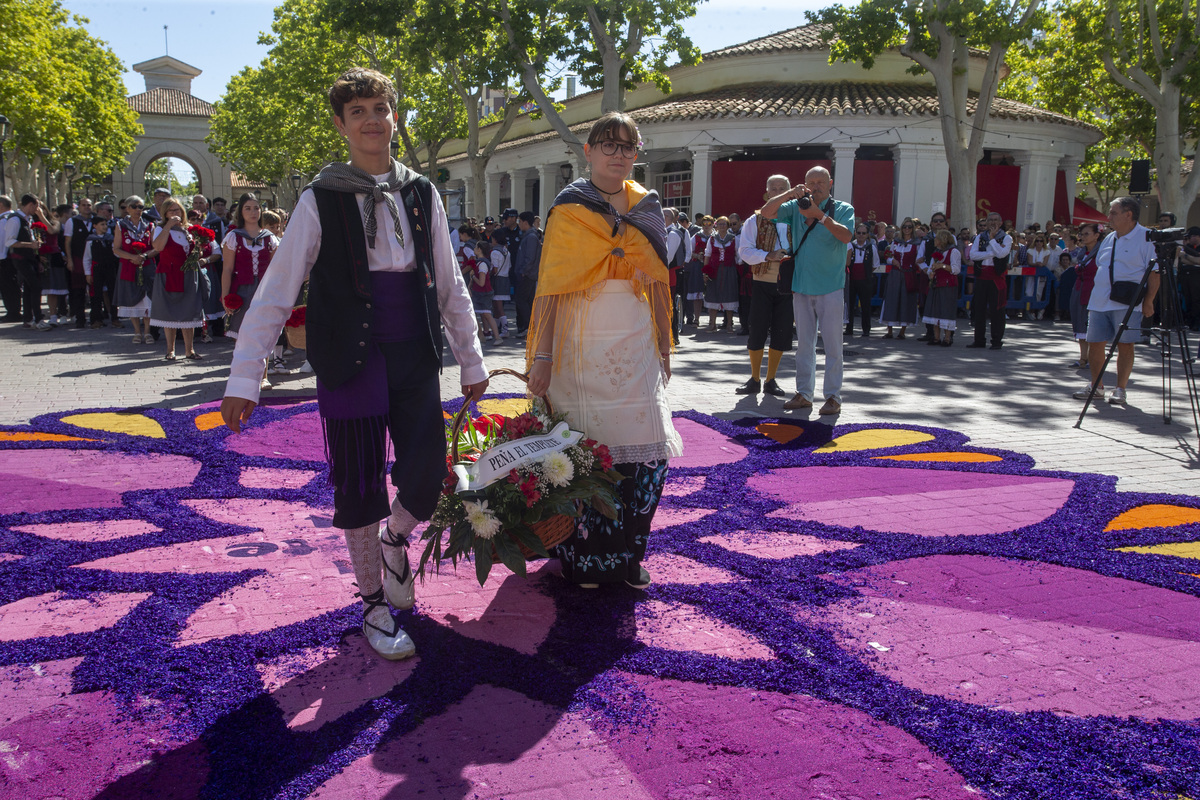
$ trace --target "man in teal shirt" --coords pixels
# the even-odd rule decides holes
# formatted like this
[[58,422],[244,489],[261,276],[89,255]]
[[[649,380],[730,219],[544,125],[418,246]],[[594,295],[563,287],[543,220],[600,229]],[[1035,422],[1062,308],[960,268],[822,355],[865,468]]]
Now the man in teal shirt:
[[[762,210],[763,217],[790,223],[795,269],[792,285],[794,309],[798,340],[796,356],[796,378],[797,392],[783,407],[788,410],[811,408],[815,391],[816,339],[819,330],[825,351],[825,367],[823,385],[825,402],[818,412],[825,416],[840,413],[843,366],[842,333],[844,305],[843,289],[846,271],[846,247],[852,237],[855,215],[852,205],[834,199],[831,195],[832,179],[827,169],[817,166],[806,173],[805,183],[769,200]],[[808,208],[801,208],[798,199],[806,196],[812,201]]]

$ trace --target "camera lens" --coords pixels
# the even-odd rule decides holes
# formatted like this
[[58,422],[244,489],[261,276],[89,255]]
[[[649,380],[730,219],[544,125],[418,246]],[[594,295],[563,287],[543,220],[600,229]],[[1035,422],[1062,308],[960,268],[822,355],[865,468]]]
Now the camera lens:
[[797,199],[798,204],[799,208],[803,209],[807,209],[811,207],[812,201],[809,196],[803,196]]

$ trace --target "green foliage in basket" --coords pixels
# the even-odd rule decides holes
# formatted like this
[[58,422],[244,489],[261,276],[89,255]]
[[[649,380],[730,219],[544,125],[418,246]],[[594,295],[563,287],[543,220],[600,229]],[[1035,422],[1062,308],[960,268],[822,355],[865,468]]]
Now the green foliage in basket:
[[[508,476],[477,490],[454,491],[459,479],[452,471],[445,480],[443,493],[422,539],[426,541],[418,571],[423,577],[427,563],[432,560],[435,573],[443,559],[449,559],[456,567],[460,558],[473,557],[480,585],[484,583],[496,558],[516,574],[526,575],[525,557],[519,545],[544,558],[549,554],[532,526],[561,514],[576,519],[587,505],[610,519],[617,519],[616,485],[624,477],[614,469],[608,447],[586,438],[562,451],[551,452],[535,462],[509,471]],[[487,414],[463,425],[457,440],[460,461],[474,461],[498,445],[550,432],[566,416],[562,414],[547,415],[536,409],[513,418]],[[455,434],[448,422],[447,440]],[[453,454],[454,441],[448,441]]]

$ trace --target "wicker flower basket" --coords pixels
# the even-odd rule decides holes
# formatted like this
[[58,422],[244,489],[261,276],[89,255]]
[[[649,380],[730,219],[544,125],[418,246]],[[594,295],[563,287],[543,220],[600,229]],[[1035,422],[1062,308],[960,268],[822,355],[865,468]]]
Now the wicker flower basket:
[[289,347],[293,349],[306,350],[306,326],[298,327],[285,327],[285,332]]
[[[531,525],[532,530],[548,551],[565,541],[571,536],[575,527],[575,519],[564,514],[558,514]],[[451,455],[453,464],[468,463],[459,452],[458,441],[463,427],[469,420],[469,403],[464,403],[453,419],[451,429]],[[501,375],[505,375],[517,378],[528,384],[528,375],[508,368],[489,371],[489,380]],[[537,557],[535,553],[523,545],[519,545],[527,560]],[[548,399],[543,398],[548,413],[553,413]]]

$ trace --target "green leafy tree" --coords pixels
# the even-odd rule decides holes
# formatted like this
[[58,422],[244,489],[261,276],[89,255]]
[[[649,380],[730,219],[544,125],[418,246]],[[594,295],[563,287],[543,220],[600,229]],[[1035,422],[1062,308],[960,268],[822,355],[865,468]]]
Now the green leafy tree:
[[[8,0],[0,5],[0,110],[13,126],[13,136],[4,144],[6,172],[11,191],[45,194],[42,178],[47,166],[57,175],[56,187],[61,194],[67,183],[61,170],[64,164],[75,164],[77,174],[101,175],[126,169],[126,155],[136,147],[136,137],[143,132],[134,113],[128,106],[121,76],[125,68],[106,43],[91,36],[85,29],[86,18],[68,13],[55,0]],[[43,166],[37,154],[42,147],[53,150]]]
[[[466,152],[472,175],[472,199],[475,209],[485,209],[486,168],[495,150],[503,141],[529,98],[528,93],[514,82],[516,67],[501,34],[496,29],[487,2],[451,2],[447,0],[327,0],[327,13],[335,28],[368,38],[381,37],[403,42],[403,54],[418,72],[439,76],[454,92],[465,113]],[[485,88],[501,91],[505,99],[502,108],[490,115],[482,106]],[[483,128],[490,128],[486,137]]]
[[[860,62],[868,71],[882,52],[894,48],[914,62],[909,72],[931,74],[938,94],[943,140],[954,188],[951,215],[952,220],[974,220],[976,188],[976,166],[982,156],[991,105],[997,93],[1005,56],[1011,44],[1030,38],[1041,23],[1040,0],[865,0],[855,7],[836,5],[817,12],[806,12],[809,20],[829,25],[825,40],[831,44],[831,61]],[[975,47],[988,52],[980,90],[973,104],[969,94],[969,62]]]
[[[277,182],[285,196],[294,201],[291,174],[310,177],[328,162],[348,158],[345,143],[332,126],[326,92],[334,80],[350,66],[368,66],[391,76],[397,85],[401,141],[413,169],[436,168],[437,151],[450,139],[465,133],[465,113],[452,98],[450,88],[436,75],[419,73],[405,57],[405,48],[397,38],[362,35],[334,27],[324,1],[288,0],[276,8],[271,33],[262,35],[259,41],[272,47],[259,67],[246,68],[232,79],[217,104],[208,141],[213,152],[245,177],[258,182]],[[423,149],[432,163],[425,165],[417,154]]]
[[[1195,112],[1200,93],[1200,8],[1190,0],[1099,0],[1069,0],[1060,6],[1064,22],[1070,26],[1075,40],[1094,43],[1098,57],[1112,81],[1132,97],[1144,101],[1147,114],[1130,122],[1135,135],[1141,134],[1155,166],[1160,207],[1185,217],[1200,190],[1200,169],[1193,168],[1185,180],[1182,169],[1184,157],[1200,158],[1200,116]],[[1153,123],[1153,137],[1146,136],[1144,128],[1147,122]]]
[[1102,209],[1128,186],[1131,159],[1148,157],[1155,135],[1152,109],[1144,99],[1118,85],[1105,70],[1101,55],[1102,45],[1090,37],[1076,39],[1074,24],[1064,16],[1062,7],[1057,7],[1047,22],[1044,33],[1012,47],[1006,60],[1011,71],[1001,84],[1000,96],[1062,114],[1096,126],[1102,133],[1102,140],[1089,148],[1079,171],[1079,181],[1087,185]]
[[682,21],[695,15],[699,0],[495,0],[497,21],[504,32],[523,86],[552,127],[581,159],[583,146],[558,113],[558,108],[543,86],[548,61],[560,61],[579,74],[585,85],[602,87],[601,113],[625,109],[627,93],[639,83],[653,82],[664,94],[672,88],[666,71],[673,56],[678,56],[678,64],[693,65],[700,62],[700,52],[684,31]]

